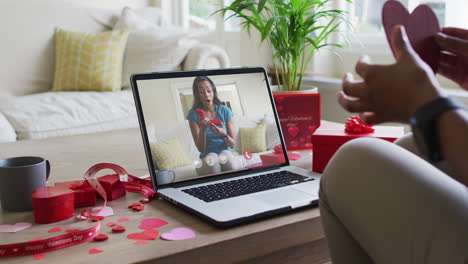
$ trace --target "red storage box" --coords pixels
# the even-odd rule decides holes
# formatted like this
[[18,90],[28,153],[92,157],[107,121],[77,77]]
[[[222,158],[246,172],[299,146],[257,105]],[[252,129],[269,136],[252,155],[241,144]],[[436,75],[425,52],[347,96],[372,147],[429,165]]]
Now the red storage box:
[[314,90],[311,92],[307,91],[287,92],[274,92],[273,94],[277,111],[286,145],[287,150],[291,150],[312,149],[311,134],[320,126],[321,118],[321,96]]
[[73,191],[74,193],[74,204],[75,208],[81,207],[94,206],[96,203],[96,197],[97,193],[96,192],[86,181],[82,180],[76,180],[78,181],[59,182],[55,183],[55,186],[65,187]]
[[65,187],[49,186],[41,187],[35,190],[35,191],[32,195],[32,203],[33,205],[35,222],[39,224],[45,224],[57,222],[74,216],[74,192]]
[[107,200],[114,200],[126,195],[126,191],[124,186],[122,182],[120,180],[119,175],[115,174],[111,175],[109,175],[103,176],[98,178],[98,180],[104,189],[105,189],[107,197]]
[[313,152],[312,171],[322,173],[329,161],[341,145],[342,145],[350,140],[361,137],[377,137],[392,142],[404,135],[404,128],[400,126],[374,126],[375,132],[371,133],[357,134],[345,133],[343,124],[327,123],[319,127],[312,136]]

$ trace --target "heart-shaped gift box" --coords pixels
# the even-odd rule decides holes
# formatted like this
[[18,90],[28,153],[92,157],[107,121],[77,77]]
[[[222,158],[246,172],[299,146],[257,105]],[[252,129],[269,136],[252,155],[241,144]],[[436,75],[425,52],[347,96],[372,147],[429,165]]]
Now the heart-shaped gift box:
[[35,190],[35,191],[32,195],[32,200],[33,208],[34,212],[35,222],[41,224],[46,224],[60,221],[74,216],[74,193],[69,189],[64,187],[50,186],[42,187]]

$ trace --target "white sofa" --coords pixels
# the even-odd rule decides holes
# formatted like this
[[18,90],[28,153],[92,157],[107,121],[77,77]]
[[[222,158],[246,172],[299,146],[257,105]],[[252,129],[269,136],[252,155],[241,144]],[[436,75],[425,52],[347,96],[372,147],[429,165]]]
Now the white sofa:
[[[54,74],[55,55],[54,32],[57,27],[75,31],[88,32],[100,32],[112,29],[120,17],[121,10],[108,10],[85,7],[62,0],[1,0],[0,5],[0,19],[3,25],[0,30],[2,36],[0,68],[0,142],[9,142],[18,140],[43,138],[128,128],[138,127],[132,95],[129,88],[116,92],[51,92]],[[166,69],[155,67],[157,71],[166,70],[229,67],[229,60],[224,50],[212,44],[193,42],[182,62],[174,67]],[[133,9],[138,14],[150,19],[149,23],[159,23],[160,27],[166,23],[160,15],[161,11],[155,8]],[[126,62],[131,59],[125,58],[123,67],[125,72]],[[130,33],[129,40],[133,37]]]

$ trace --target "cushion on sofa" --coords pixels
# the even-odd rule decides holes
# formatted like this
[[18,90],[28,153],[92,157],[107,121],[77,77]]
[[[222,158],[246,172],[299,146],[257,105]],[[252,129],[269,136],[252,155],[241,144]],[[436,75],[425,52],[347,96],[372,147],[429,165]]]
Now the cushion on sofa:
[[191,48],[197,45],[198,41],[190,38],[196,35],[195,31],[189,31],[183,28],[171,26],[159,26],[155,21],[149,20],[139,14],[130,8],[123,8],[122,14],[113,30],[127,30],[131,31],[129,38],[124,61],[122,87],[130,87],[130,76],[134,73],[164,71],[179,70],[182,62]]
[[16,134],[14,129],[1,112],[0,114],[0,143],[8,142],[12,142],[16,141]]
[[56,40],[56,56],[55,71],[53,87],[53,91],[115,91],[120,90],[122,78],[122,68],[123,58],[129,32],[124,30],[119,30],[97,33],[71,32],[61,29],[57,29],[55,34]]
[[19,97],[6,101],[0,105],[0,110],[5,116],[16,131],[18,139],[33,139],[98,132],[117,129],[132,128],[138,127],[138,124],[133,97],[130,91],[120,91],[118,92],[51,92]]

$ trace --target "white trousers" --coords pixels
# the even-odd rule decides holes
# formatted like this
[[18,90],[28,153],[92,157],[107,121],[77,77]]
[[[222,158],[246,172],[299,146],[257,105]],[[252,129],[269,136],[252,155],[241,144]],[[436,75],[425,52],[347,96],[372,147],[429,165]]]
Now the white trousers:
[[414,263],[468,263],[468,188],[414,153],[416,149],[412,143],[412,136],[407,136],[395,144],[375,138],[365,138],[353,140],[342,146],[329,163],[321,179],[320,200],[321,216],[328,241],[333,264],[350,263],[393,263],[397,264]]

